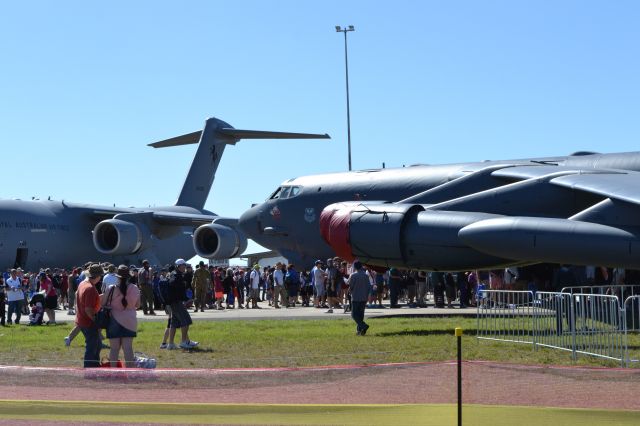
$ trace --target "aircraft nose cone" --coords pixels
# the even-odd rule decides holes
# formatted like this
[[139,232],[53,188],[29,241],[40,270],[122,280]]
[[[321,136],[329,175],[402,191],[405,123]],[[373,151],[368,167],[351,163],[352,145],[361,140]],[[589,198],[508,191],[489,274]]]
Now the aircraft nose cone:
[[261,232],[258,218],[259,216],[259,211],[257,206],[249,209],[242,214],[239,219],[238,225],[243,232],[252,239]]

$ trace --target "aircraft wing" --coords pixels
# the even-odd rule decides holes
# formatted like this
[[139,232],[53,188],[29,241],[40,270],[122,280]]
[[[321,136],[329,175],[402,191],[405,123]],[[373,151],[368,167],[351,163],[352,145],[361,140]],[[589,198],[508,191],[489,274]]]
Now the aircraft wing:
[[552,179],[550,183],[567,188],[587,192],[622,201],[634,204],[640,204],[640,173],[634,172],[628,172],[624,173],[578,174],[564,176]]
[[220,217],[216,215],[210,215],[192,214],[168,212],[153,212],[152,219],[156,222],[162,225],[187,226],[198,226],[211,223]]

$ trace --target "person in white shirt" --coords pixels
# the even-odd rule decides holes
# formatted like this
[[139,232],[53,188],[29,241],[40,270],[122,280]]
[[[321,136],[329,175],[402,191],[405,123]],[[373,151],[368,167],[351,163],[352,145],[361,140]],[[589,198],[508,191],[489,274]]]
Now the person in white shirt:
[[20,318],[21,318],[22,306],[24,299],[24,294],[22,290],[22,282],[17,276],[17,269],[12,269],[10,273],[10,277],[6,280],[8,308],[7,323],[12,324],[12,314],[15,313],[15,324],[19,324]]
[[283,265],[281,262],[277,262],[275,269],[273,273],[274,289],[274,309],[280,309],[279,302],[280,298],[285,306],[288,304],[288,295],[286,289],[284,285],[284,279],[285,275],[283,271]]
[[260,298],[259,290],[261,274],[259,265],[255,264],[253,269],[250,274],[251,291],[251,295],[252,309],[261,309],[261,307],[257,305]]
[[116,273],[116,269],[115,265],[111,264],[108,267],[108,272],[104,276],[102,281],[101,292],[103,295],[107,290],[110,286],[119,284],[119,279]]

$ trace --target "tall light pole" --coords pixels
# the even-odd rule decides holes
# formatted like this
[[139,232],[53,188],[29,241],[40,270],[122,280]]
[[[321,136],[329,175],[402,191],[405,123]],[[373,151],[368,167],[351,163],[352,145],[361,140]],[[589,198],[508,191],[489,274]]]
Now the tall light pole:
[[344,33],[345,59],[346,88],[347,114],[348,140],[348,163],[349,171],[352,171],[351,150],[350,123],[349,89],[348,66],[347,33],[351,31],[355,31],[354,25],[351,25],[342,29],[340,26],[335,26],[336,31]]

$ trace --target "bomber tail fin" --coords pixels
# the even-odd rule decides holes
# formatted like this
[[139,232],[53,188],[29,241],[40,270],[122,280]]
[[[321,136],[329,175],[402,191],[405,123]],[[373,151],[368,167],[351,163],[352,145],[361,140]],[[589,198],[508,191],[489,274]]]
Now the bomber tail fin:
[[199,143],[198,148],[177,201],[176,206],[187,206],[202,210],[208,197],[218,166],[226,145],[234,145],[241,139],[326,139],[331,138],[326,134],[317,134],[297,133],[245,130],[235,129],[228,124],[216,118],[210,118],[205,123],[204,130],[149,144],[155,148],[160,148]]

